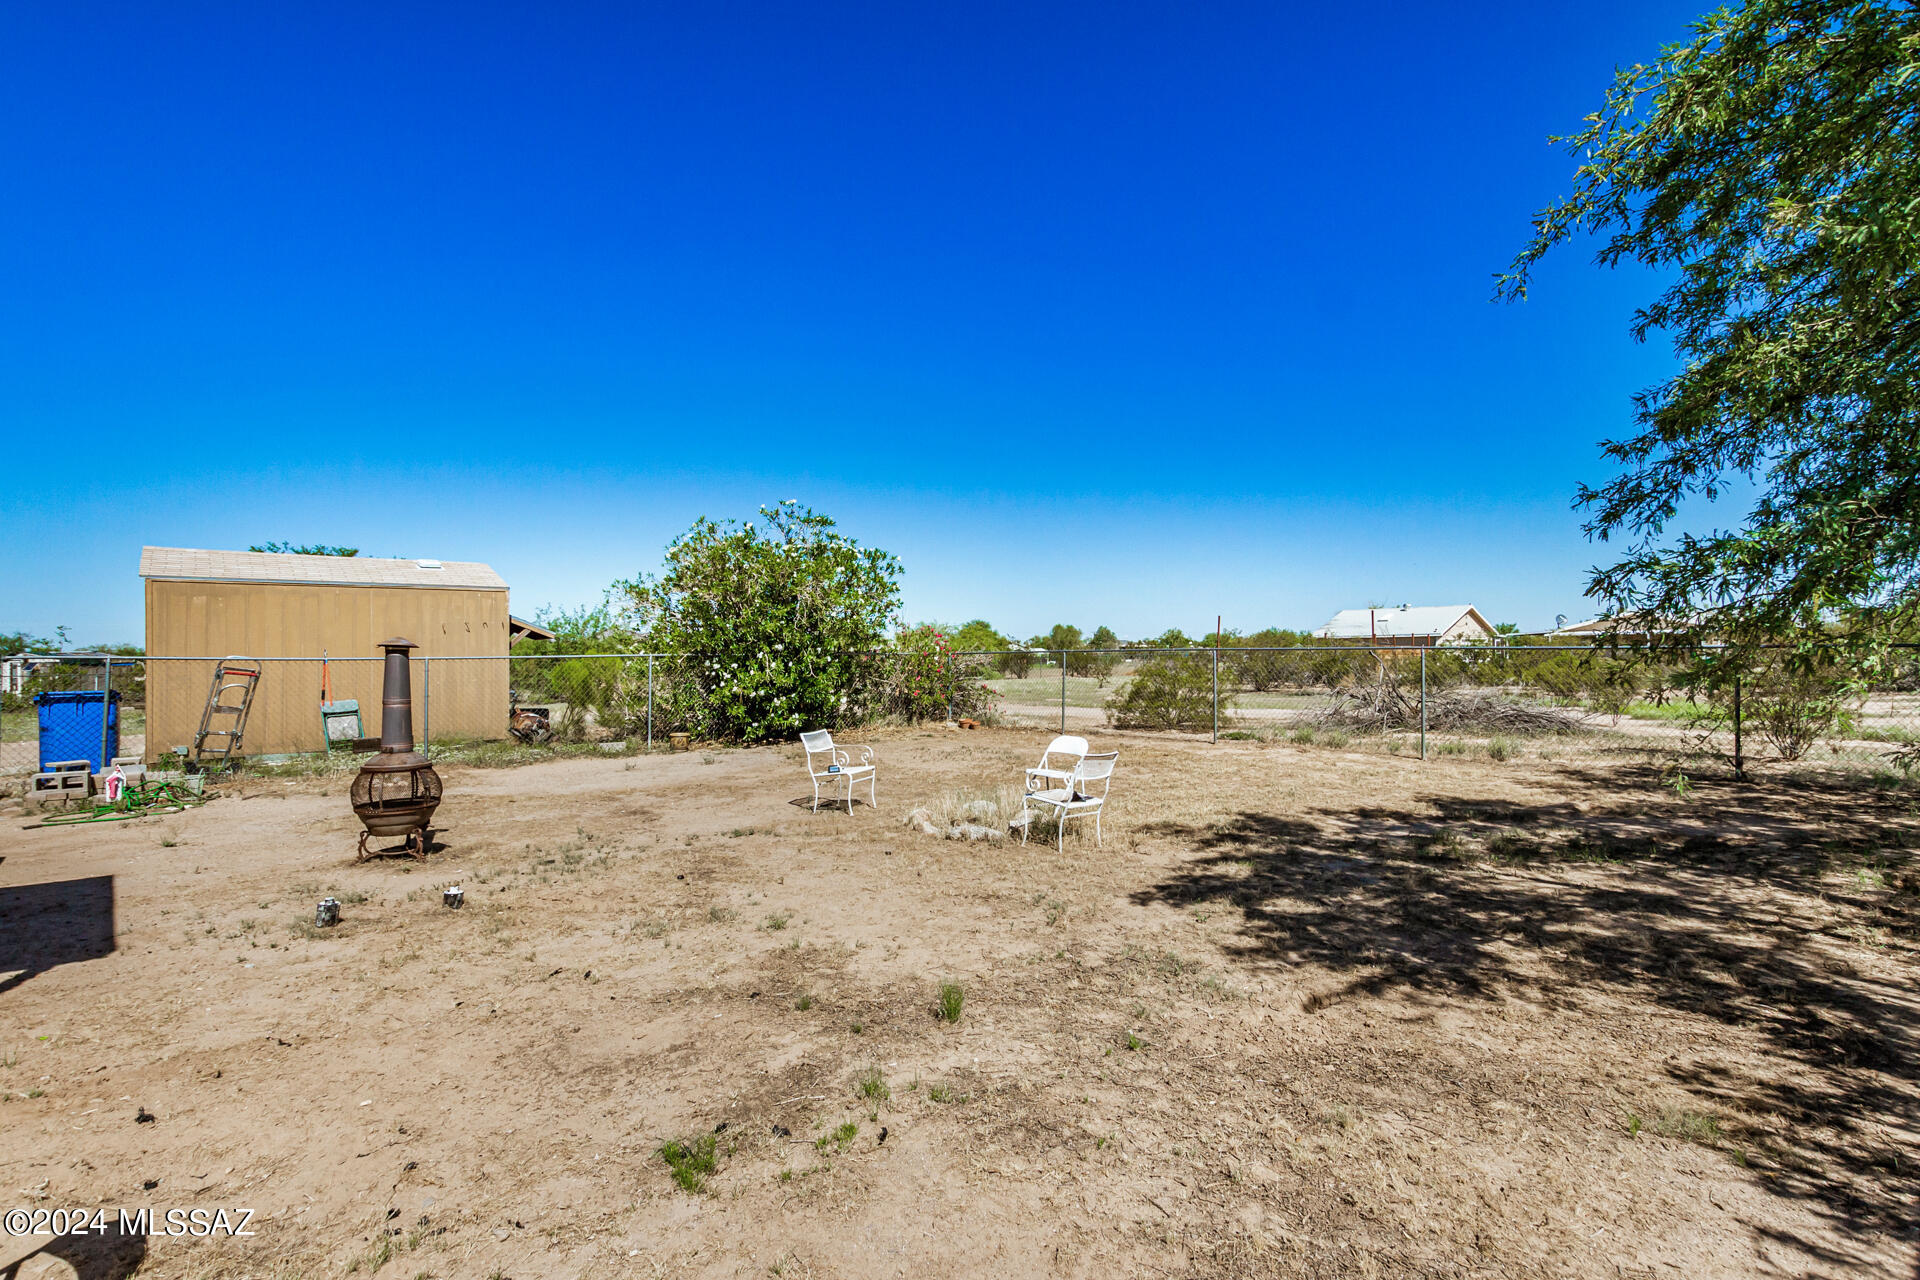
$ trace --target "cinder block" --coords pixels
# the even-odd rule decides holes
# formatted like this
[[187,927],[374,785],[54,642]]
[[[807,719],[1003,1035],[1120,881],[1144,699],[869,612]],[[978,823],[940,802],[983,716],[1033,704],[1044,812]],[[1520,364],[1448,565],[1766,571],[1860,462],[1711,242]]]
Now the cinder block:
[[76,771],[47,772],[36,774],[33,781],[33,794],[37,796],[57,796],[63,799],[71,797],[86,798],[92,794],[92,775],[84,770]]

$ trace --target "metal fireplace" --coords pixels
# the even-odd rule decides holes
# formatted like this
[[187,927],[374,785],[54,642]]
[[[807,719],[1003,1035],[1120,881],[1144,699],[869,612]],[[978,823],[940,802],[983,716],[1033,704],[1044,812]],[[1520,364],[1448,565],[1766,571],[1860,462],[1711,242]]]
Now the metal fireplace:
[[363,764],[351,787],[352,808],[365,826],[359,840],[359,858],[369,857],[369,838],[404,839],[404,845],[394,851],[418,857],[428,852],[429,822],[442,797],[442,784],[431,762],[415,750],[411,718],[410,651],[417,647],[408,640],[396,638],[381,642],[385,652],[380,750]]

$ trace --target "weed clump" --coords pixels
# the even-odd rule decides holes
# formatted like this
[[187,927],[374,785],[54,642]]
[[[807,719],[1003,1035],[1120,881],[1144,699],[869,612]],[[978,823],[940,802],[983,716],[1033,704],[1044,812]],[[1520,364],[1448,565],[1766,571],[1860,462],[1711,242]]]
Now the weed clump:
[[861,1097],[869,1100],[880,1101],[889,1099],[891,1095],[890,1087],[877,1066],[868,1068],[856,1081],[857,1090]]
[[688,1193],[698,1193],[704,1190],[706,1178],[716,1171],[717,1163],[716,1153],[717,1139],[712,1133],[689,1140],[672,1140],[663,1145],[658,1153],[670,1169],[673,1181]]
[[831,1145],[837,1153],[844,1153],[851,1144],[858,1131],[858,1123],[848,1120],[815,1141],[816,1150],[825,1153]]

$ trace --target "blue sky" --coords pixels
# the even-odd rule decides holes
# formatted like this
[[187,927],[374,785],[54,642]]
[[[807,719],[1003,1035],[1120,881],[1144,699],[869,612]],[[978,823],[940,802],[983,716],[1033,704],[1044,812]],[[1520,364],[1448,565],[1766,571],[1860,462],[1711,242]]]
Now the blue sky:
[[1490,304],[1491,280],[1527,235],[1529,214],[1568,186],[1572,161],[1545,141],[1597,106],[1612,69],[1683,35],[1693,3],[1609,5],[1210,5],[8,6],[0,16],[0,417],[15,462],[0,493],[0,630],[70,628],[79,640],[141,640],[140,544],[228,547],[281,538],[494,564],[512,585],[515,612],[594,601],[611,580],[656,568],[662,546],[699,515],[750,517],[759,504],[799,497],[902,559],[909,619],[986,619],[1021,636],[1063,621],[1139,636],[1168,628],[1311,626],[1349,605],[1466,602],[1529,627],[1580,614],[1592,547],[1568,504],[1577,482],[1603,475],[1596,442],[1628,430],[1629,395],[1671,367],[1665,346],[1632,344],[1626,326],[1655,283],[1636,271],[1599,272],[1578,244],[1549,262],[1526,305]]

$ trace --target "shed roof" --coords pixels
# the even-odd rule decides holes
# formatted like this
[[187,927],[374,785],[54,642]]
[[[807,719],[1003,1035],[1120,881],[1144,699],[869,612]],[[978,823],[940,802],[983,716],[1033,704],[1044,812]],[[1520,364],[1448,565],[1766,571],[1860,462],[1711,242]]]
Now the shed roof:
[[148,579],[326,585],[507,590],[507,584],[492,568],[484,563],[209,550],[146,546],[141,550],[140,575]]
[[1368,638],[1375,637],[1443,635],[1470,614],[1486,634],[1493,635],[1493,629],[1472,605],[1434,606],[1403,606],[1396,607],[1348,609],[1340,611],[1313,634],[1326,638]]
[[524,639],[551,641],[556,638],[554,630],[509,614],[509,632],[511,640],[516,641]]

